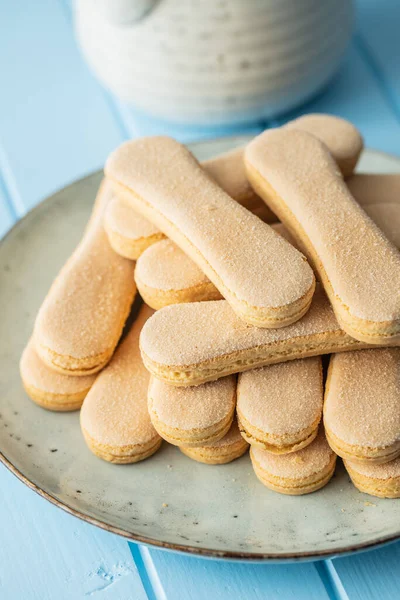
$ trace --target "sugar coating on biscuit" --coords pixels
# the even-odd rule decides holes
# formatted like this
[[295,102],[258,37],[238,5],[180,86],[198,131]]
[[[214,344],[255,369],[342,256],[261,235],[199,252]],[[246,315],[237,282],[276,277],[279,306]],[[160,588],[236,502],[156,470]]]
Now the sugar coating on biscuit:
[[345,460],[345,465],[350,467],[353,470],[361,475],[375,479],[387,480],[391,478],[400,478],[400,457],[399,457],[391,461],[383,464],[361,463],[349,460]]
[[[281,308],[296,302],[309,294],[314,284],[313,273],[303,256],[267,225],[229,197],[214,181],[205,174],[199,164],[186,148],[171,138],[163,137],[154,137],[123,143],[107,160],[106,173],[113,180],[123,185],[151,206],[154,223],[175,241],[177,235],[182,243],[182,234],[189,242],[185,250],[196,263],[202,257],[202,269],[208,264],[206,273],[216,286],[221,283],[237,300],[254,307]],[[166,220],[172,225],[164,231]]]
[[282,200],[282,206],[288,207],[295,220],[300,224],[319,258],[332,287],[333,293],[354,317],[377,322],[400,320],[400,254],[351,196],[334,161],[325,146],[313,135],[294,129],[284,128],[279,130],[266,131],[249,144],[246,150],[246,160],[273,189]]
[[328,147],[330,153],[336,162],[340,163],[341,161],[353,158],[357,159],[363,147],[363,141],[359,131],[351,122],[336,116],[324,114],[308,114],[295,119],[284,126],[287,128],[291,128],[307,132],[315,136]]
[[116,351],[109,365],[101,372],[86,398],[81,410],[81,422],[82,426],[96,443],[114,446],[145,444],[154,439],[159,437],[150,420],[147,407],[147,391],[150,377],[141,360],[138,341],[140,331],[146,319],[154,312],[144,305],[130,331]]
[[258,447],[252,447],[253,457],[262,469],[274,476],[279,477],[293,479],[303,479],[321,471],[327,466],[332,459],[333,453],[326,440],[322,427],[315,440],[308,446],[296,452],[282,455],[271,453]]
[[31,386],[40,392],[63,396],[74,395],[89,389],[93,384],[96,378],[96,375],[77,377],[61,374],[48,367],[39,357],[34,346],[33,340],[31,339],[24,350],[20,362],[20,368],[21,376],[25,385]]
[[152,412],[156,413],[158,420],[167,425],[182,430],[189,430],[197,428],[206,428],[218,423],[227,418],[233,411],[236,401],[236,377],[228,376],[213,382],[203,384],[199,386],[180,388],[170,386],[154,378],[151,379],[148,394]]
[[[261,218],[266,221],[275,220],[271,212],[261,199],[256,196],[247,179],[243,158],[244,147],[221,155],[203,162],[202,167],[215,181],[223,189],[234,199],[251,210],[256,210]],[[139,214],[121,198],[114,196],[110,201],[104,215],[104,222],[107,230],[118,234],[127,240],[132,242],[139,239],[153,236],[160,233],[159,229],[150,221]]]
[[124,201],[115,196],[111,198],[104,215],[104,219],[107,229],[115,232],[124,237],[134,240],[144,237],[150,237],[160,231],[148,220],[144,218],[136,212]]
[[[155,290],[169,291],[170,290],[183,290],[210,282],[202,270],[194,263],[192,259],[171,240],[161,240],[146,249],[137,261],[135,271],[135,280]],[[292,237],[284,226],[280,223],[270,225],[272,228],[293,245],[296,245]]]
[[151,246],[141,255],[137,262],[135,272],[135,277],[149,287],[162,290],[179,290],[200,285],[209,281],[207,277],[197,265],[173,242],[169,240],[163,240]]
[[364,210],[377,225],[390,241],[398,248],[400,248],[400,184],[399,187],[399,203],[381,203],[383,202],[367,204],[363,206]]
[[320,356],[287,362],[251,370],[240,374],[238,381],[238,411],[253,426],[270,434],[281,435],[289,433],[295,433],[311,426],[321,416],[323,398],[322,365]]
[[298,245],[297,242],[287,229],[283,224],[279,222],[280,223],[275,223],[271,224],[271,227],[280,235],[285,239],[293,246],[298,249]]
[[142,352],[156,363],[168,366],[185,366],[200,363],[235,352],[254,348],[258,346],[282,342],[296,338],[315,335],[320,333],[341,331],[327,297],[321,289],[317,288],[310,309],[302,319],[286,327],[278,329],[265,329],[249,326],[237,316],[226,301],[200,302],[168,306],[156,312],[146,324],[141,332],[140,343]]
[[90,221],[83,239],[56,278],[37,315],[34,332],[35,343],[45,347],[63,356],[70,356],[78,359],[96,356],[108,351],[115,345],[121,332],[124,320],[134,296],[135,286],[133,278],[134,263],[116,254],[110,245],[102,225],[103,212],[111,196],[111,185],[105,181],[100,188],[98,196],[99,204],[94,216]]
[[400,204],[400,174],[355,174],[345,182],[351,193],[358,203],[364,206],[369,204],[384,203],[393,203]]
[[348,444],[374,448],[389,446],[400,440],[400,348],[379,348],[381,349],[361,350],[332,356],[329,371],[329,375],[324,407],[324,419],[326,426],[334,435]]

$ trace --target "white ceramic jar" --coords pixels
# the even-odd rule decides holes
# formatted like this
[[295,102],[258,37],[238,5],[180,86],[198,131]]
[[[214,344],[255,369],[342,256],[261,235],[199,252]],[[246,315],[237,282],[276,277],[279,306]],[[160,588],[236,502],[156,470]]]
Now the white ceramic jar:
[[223,124],[242,123],[273,117],[290,109],[313,95],[328,82],[337,68],[351,35],[353,19],[353,0],[75,0],[75,22],[78,39],[85,57],[97,75],[118,97],[151,114],[170,121],[195,124]]

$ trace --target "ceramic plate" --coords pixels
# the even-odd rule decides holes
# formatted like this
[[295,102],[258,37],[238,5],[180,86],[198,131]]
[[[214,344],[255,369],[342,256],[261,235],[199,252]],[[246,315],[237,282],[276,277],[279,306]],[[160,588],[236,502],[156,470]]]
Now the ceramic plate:
[[[50,413],[34,405],[24,393],[18,373],[18,363],[23,348],[30,335],[37,310],[54,277],[80,238],[102,175],[96,173],[60,191],[33,210],[13,228],[0,245],[0,344],[1,366],[0,399],[0,447],[3,462],[16,476],[47,499],[80,518],[133,540],[157,546],[209,556],[256,560],[282,560],[327,556],[370,546],[400,537],[400,501],[376,499],[358,492],[351,484],[342,466],[338,467],[335,477],[324,489],[310,495],[299,497],[283,496],[268,490],[255,478],[248,456],[224,466],[208,466],[191,461],[175,447],[165,444],[153,458],[135,465],[117,466],[104,462],[90,453],[81,436],[78,413]],[[368,150],[361,161],[360,170],[380,172],[400,172],[400,160]],[[192,148],[203,159],[246,142],[246,137],[198,144]]]

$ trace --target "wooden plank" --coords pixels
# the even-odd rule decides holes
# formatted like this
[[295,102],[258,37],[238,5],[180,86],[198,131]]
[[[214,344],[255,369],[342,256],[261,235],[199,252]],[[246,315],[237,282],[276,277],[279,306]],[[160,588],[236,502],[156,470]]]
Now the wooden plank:
[[377,80],[381,86],[388,102],[400,122],[400,72],[399,67],[400,45],[399,29],[400,17],[400,3],[396,0],[357,0],[357,42],[364,56],[370,67],[374,72]]
[[68,600],[77,600],[98,595],[103,600],[146,600],[147,597],[125,540],[82,522],[50,504],[27,488],[2,466],[0,470],[0,529],[1,533],[0,556],[0,599],[13,599]]
[[[213,597],[222,600],[266,600],[307,600],[328,600],[329,595],[313,563],[271,565],[236,563],[209,560],[140,547],[139,551],[151,580],[154,597],[158,600],[175,600],[180,597],[189,600],[208,600]],[[134,557],[139,549],[131,544]]]
[[339,73],[326,90],[316,98],[299,109],[285,116],[280,122],[284,122],[301,114],[311,112],[326,112],[341,116],[352,121],[362,132],[367,146],[373,148],[400,155],[400,124],[388,103],[385,96],[370,67],[365,61],[355,43],[351,48]]
[[16,210],[19,215],[52,191],[91,171],[101,167],[108,153],[124,139],[124,133],[109,107],[106,95],[89,72],[80,55],[74,39],[72,27],[61,4],[52,0],[43,0],[39,3],[15,0],[10,3],[3,3],[2,9],[0,45],[0,70],[2,74],[2,84],[0,98],[0,168]]
[[400,571],[399,567],[400,559],[400,543],[395,543],[376,550],[357,554],[348,558],[337,559],[333,561],[334,566],[346,591],[349,600],[375,600],[379,598],[386,599],[394,599],[400,597]]

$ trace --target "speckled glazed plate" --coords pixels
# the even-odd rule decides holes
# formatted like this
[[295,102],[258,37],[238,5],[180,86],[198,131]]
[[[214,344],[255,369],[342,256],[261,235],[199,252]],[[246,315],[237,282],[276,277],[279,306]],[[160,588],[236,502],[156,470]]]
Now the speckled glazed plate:
[[[191,461],[176,448],[165,444],[153,458],[135,465],[117,466],[102,461],[90,453],[81,436],[78,413],[61,414],[48,412],[34,405],[24,393],[18,373],[18,362],[23,348],[30,335],[37,310],[53,279],[79,239],[88,216],[101,176],[96,173],[60,191],[40,205],[19,222],[0,245],[0,343],[1,365],[0,396],[0,456],[5,466],[30,487],[61,508],[87,521],[133,540],[157,546],[208,556],[255,560],[282,560],[323,557],[368,547],[400,537],[400,501],[376,499],[359,493],[351,484],[341,464],[332,481],[323,489],[311,495],[300,497],[283,496],[268,490],[255,478],[248,456],[224,466],[208,466]],[[400,160],[367,150],[361,162],[360,170],[380,172],[400,172]],[[202,159],[246,142],[246,137],[194,145],[194,151]]]

